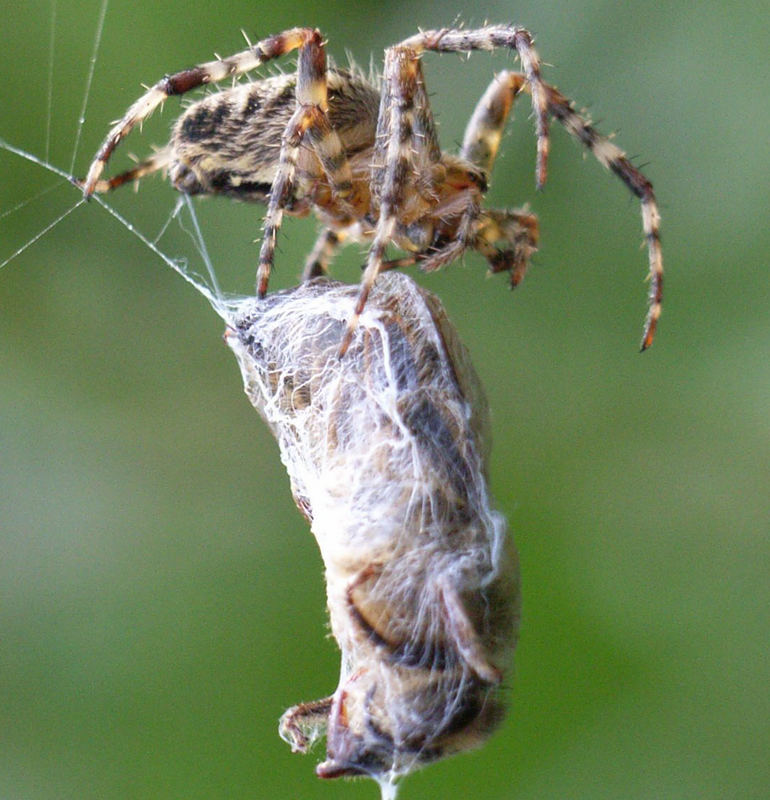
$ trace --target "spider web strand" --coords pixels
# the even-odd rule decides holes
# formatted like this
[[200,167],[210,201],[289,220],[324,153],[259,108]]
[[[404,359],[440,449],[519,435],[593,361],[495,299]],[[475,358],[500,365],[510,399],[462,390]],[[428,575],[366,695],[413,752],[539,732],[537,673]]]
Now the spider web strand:
[[73,174],[78,151],[83,127],[85,122],[85,118],[94,72],[102,37],[107,8],[109,0],[103,0],[100,9],[92,52],[89,65],[84,96],[80,114],[78,120],[73,152],[69,170]]
[[73,205],[35,235],[6,259],[0,263],[0,270],[4,267],[11,261],[21,254],[34,244],[70,214],[85,203],[85,199],[81,199]]
[[50,151],[53,99],[53,78],[54,70],[55,38],[57,15],[57,0],[51,0],[51,20],[49,40],[48,63],[47,88],[48,92],[47,97],[47,117],[45,143],[45,160],[49,161]]

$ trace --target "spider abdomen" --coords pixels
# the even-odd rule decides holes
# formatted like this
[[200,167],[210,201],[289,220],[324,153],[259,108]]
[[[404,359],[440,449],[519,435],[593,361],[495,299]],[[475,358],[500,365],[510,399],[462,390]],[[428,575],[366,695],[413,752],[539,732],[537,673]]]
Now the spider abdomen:
[[[278,169],[282,138],[296,108],[296,74],[274,76],[214,93],[190,105],[174,124],[169,145],[169,176],[175,188],[189,194],[219,194],[250,202],[266,203]],[[368,172],[370,157],[374,145],[379,97],[378,91],[362,78],[346,71],[330,70],[328,74],[329,123],[341,140],[346,156],[363,162],[361,172]],[[310,148],[301,148],[297,164],[299,181],[293,199],[300,199],[325,178],[321,162]]]

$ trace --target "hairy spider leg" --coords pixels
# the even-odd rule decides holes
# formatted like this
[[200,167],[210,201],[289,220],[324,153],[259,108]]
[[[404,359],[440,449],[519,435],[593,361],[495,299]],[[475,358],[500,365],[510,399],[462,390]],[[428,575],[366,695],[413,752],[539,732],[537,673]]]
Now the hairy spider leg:
[[606,168],[617,176],[640,201],[642,212],[642,226],[648,250],[650,286],[648,296],[648,309],[640,349],[645,350],[652,344],[658,320],[661,314],[663,294],[663,268],[660,238],[660,215],[652,184],[630,161],[624,152],[606,137],[599,133],[590,123],[575,111],[573,103],[552,86],[546,86],[549,111],[573,137],[580,141],[596,158]]
[[[305,282],[314,278],[324,276],[328,274],[330,263],[341,247],[348,241],[357,242],[365,238],[362,224],[357,221],[346,227],[335,229],[328,227],[322,228],[311,251],[306,259],[302,275],[301,281]],[[409,262],[410,266],[416,262],[413,257]]]
[[[410,59],[414,61],[417,72],[414,93],[415,115],[414,136],[417,143],[416,156],[423,152],[429,163],[423,166],[427,175],[441,159],[442,155],[423,75],[421,61],[418,52],[407,50]],[[481,211],[480,203],[473,194],[469,194],[467,204],[461,213],[455,234],[450,241],[434,242],[430,254],[419,254],[417,258],[423,271],[434,271],[458,258],[467,249],[473,246],[476,221]],[[442,176],[439,180],[448,180],[472,185],[479,177],[471,175],[462,167],[456,174]],[[482,191],[486,189],[486,180],[483,185]]]
[[[525,275],[531,255],[538,249],[538,224],[536,216],[523,209],[505,210],[485,209],[480,213],[475,232],[476,237],[473,247],[487,259],[492,273],[509,272],[511,288],[517,286]],[[491,175],[503,133],[514,103],[519,94],[527,84],[527,77],[522,73],[505,70],[495,76],[477,104],[469,120],[464,136],[461,152],[463,157],[483,171],[488,179]],[[512,246],[502,250],[494,244],[502,240]]]
[[318,158],[329,181],[334,197],[350,214],[351,220],[355,217],[355,211],[347,201],[353,190],[352,171],[339,135],[331,126],[328,116],[328,95],[325,50],[319,32],[315,31],[299,51],[296,93],[297,108],[282,138],[278,169],[270,193],[257,272],[257,296],[265,297],[274,258],[276,238],[282,221],[284,209],[293,195],[297,180],[297,161],[300,145],[306,140]]
[[470,52],[476,50],[490,50],[505,48],[515,51],[519,56],[530,91],[535,116],[537,144],[536,182],[539,189],[546,181],[549,139],[548,99],[544,83],[541,78],[540,59],[533,45],[533,37],[526,29],[508,25],[493,25],[474,30],[448,29],[422,32],[405,40],[400,44],[419,54],[425,51],[444,52]]
[[[382,268],[386,245],[394,238],[398,211],[402,203],[415,156],[439,159],[441,155],[422,77],[420,58],[424,52],[466,52],[507,47],[518,52],[529,85],[536,118],[537,144],[536,184],[542,185],[546,176],[548,149],[548,119],[546,94],[540,74],[540,63],[529,33],[525,29],[509,26],[491,26],[473,31],[447,29],[423,32],[407,39],[386,51],[372,183],[380,202],[379,216],[374,241],[370,249],[356,304],[341,344],[340,356],[347,350],[372,286]],[[472,245],[481,208],[476,198],[471,193],[466,207],[461,213],[453,239],[419,260],[423,269],[432,271],[453,260]]]
[[461,152],[463,157],[484,171],[488,179],[492,172],[504,129],[512,109],[515,100],[527,82],[526,76],[522,73],[505,70],[495,76],[478,102],[467,124],[463,140]]
[[[98,179],[94,186],[93,193],[105,193],[113,190],[127,183],[137,181],[146,176],[160,170],[164,170],[169,166],[171,159],[171,147],[165,147],[155,153],[151,156],[137,163],[134,167],[108,179]],[[85,181],[76,181],[81,188],[85,185]]]
[[331,261],[341,245],[341,238],[338,232],[327,227],[322,229],[311,251],[306,260],[302,275],[302,282],[318,277],[326,275]]
[[[489,178],[505,124],[515,97],[525,84],[529,87],[536,119],[537,152],[536,183],[541,188],[547,176],[547,162],[550,145],[546,90],[541,77],[540,62],[530,33],[524,29],[511,26],[490,26],[473,31],[455,30],[425,31],[403,42],[418,51],[429,50],[439,52],[469,52],[473,50],[489,50],[504,47],[517,51],[525,74],[505,72],[494,79],[478,104],[469,122],[464,139],[462,156],[485,172]],[[532,215],[518,211],[489,213],[478,207],[469,209],[462,221],[457,239],[453,246],[428,258],[421,266],[426,270],[436,269],[460,255],[467,246],[479,250],[488,261],[492,272],[510,271],[511,286],[516,286],[524,276],[532,253],[537,250],[537,219]],[[494,242],[503,239],[512,246],[503,250],[494,246]],[[499,226],[501,214],[505,215],[505,226]],[[513,224],[523,218],[525,223],[522,227]]]
[[[459,215],[453,235],[445,241],[433,241],[430,250],[406,258],[388,262],[384,260],[385,249],[396,233],[399,212],[403,207],[408,188],[416,188],[419,195],[438,198],[441,184],[447,180],[459,187],[483,191],[485,182],[481,175],[460,165],[440,165],[442,156],[423,76],[420,55],[409,47],[398,45],[387,50],[385,56],[382,96],[373,164],[372,185],[375,197],[379,198],[379,213],[374,240],[369,252],[356,303],[340,348],[340,356],[345,353],[376,278],[382,270],[418,262],[425,271],[432,271],[454,260],[473,243],[475,224],[481,209],[475,193],[468,191],[466,206],[459,209]],[[426,220],[424,229],[426,233],[433,230],[433,221]],[[418,229],[421,223],[418,219],[413,225]]]
[[91,164],[86,178],[83,183],[84,196],[89,197],[96,189],[97,183],[113,151],[135,126],[145,120],[170,96],[184,94],[203,85],[216,83],[230,77],[235,77],[252,70],[269,61],[296,49],[301,49],[310,40],[320,41],[320,33],[310,28],[295,28],[267,38],[234,55],[201,64],[163,77],[133,104],[109,132]]
[[[605,168],[614,173],[641,202],[643,229],[648,248],[650,285],[647,314],[641,345],[642,351],[651,345],[662,305],[663,274],[662,255],[660,243],[660,216],[652,185],[644,175],[633,166],[623,151],[594,128],[591,123],[575,111],[573,103],[554,87],[544,82],[549,114],[554,116],[570,134],[585,146]],[[496,76],[477,105],[466,130],[462,151],[463,156],[490,174],[496,155],[503,129],[517,95],[522,91],[532,90],[525,74],[505,71]],[[500,226],[510,213],[513,220],[517,212],[494,212],[490,210],[482,213],[487,227],[482,230],[475,247],[489,257],[484,249],[484,239],[490,244],[500,231]],[[511,268],[511,281],[514,286],[520,281],[526,268],[526,261],[512,261],[510,268],[502,258],[498,268],[490,258],[493,272]],[[517,220],[533,232],[535,248],[537,243],[536,217],[525,214]],[[520,231],[514,228],[513,234],[519,235]]]
[[[428,106],[421,108],[422,121],[417,120],[415,99],[421,79],[419,56],[409,49],[398,46],[385,50],[384,71],[372,173],[372,187],[375,198],[379,198],[379,213],[373,242],[370,248],[356,303],[340,347],[340,357],[346,352],[371,289],[382,267],[386,246],[393,240],[398,219],[398,211],[402,208],[407,187],[413,174],[416,159],[426,160],[435,151],[430,137],[436,135]],[[416,138],[415,133],[417,126],[428,135],[422,139]]]

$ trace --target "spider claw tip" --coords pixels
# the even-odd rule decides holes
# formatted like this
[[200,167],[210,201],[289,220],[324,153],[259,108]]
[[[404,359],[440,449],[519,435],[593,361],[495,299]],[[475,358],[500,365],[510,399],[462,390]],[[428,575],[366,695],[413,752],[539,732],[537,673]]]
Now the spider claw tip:
[[639,353],[646,351],[652,344],[654,337],[654,330],[645,331],[640,347]]

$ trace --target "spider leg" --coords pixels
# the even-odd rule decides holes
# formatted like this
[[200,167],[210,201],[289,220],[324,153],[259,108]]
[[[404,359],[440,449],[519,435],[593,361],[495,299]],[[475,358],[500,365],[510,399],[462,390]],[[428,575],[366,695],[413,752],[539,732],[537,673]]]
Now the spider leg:
[[307,41],[299,51],[296,96],[297,107],[282,137],[278,168],[272,186],[264,226],[264,232],[257,272],[257,296],[265,297],[274,258],[276,239],[283,217],[283,212],[294,192],[297,182],[297,159],[301,144],[307,141],[317,157],[330,184],[332,192],[340,205],[348,209],[352,220],[354,209],[347,200],[353,193],[352,171],[339,136],[331,126],[327,114],[328,109],[326,63],[324,48],[319,35]]
[[380,270],[382,272],[394,269],[401,269],[415,265],[419,259],[418,254],[407,256],[383,261]]
[[660,215],[652,184],[630,161],[622,150],[595,129],[589,122],[576,112],[571,102],[554,87],[546,86],[549,110],[571,135],[581,142],[597,159],[601,164],[616,175],[641,202],[643,228],[649,255],[649,277],[648,310],[640,349],[645,351],[652,343],[662,306],[663,269],[660,239]]
[[341,238],[332,228],[324,228],[319,235],[313,248],[306,261],[302,275],[302,283],[313,278],[327,275],[329,263],[340,246]]
[[463,141],[461,156],[482,169],[488,178],[491,174],[504,129],[515,99],[527,83],[525,74],[505,70],[496,75],[479,101],[467,125]]
[[[660,238],[660,216],[652,185],[641,172],[632,165],[625,153],[576,112],[571,102],[554,87],[543,83],[549,114],[554,116],[568,132],[594,154],[599,162],[618,177],[641,202],[643,227],[649,254],[649,306],[641,346],[642,351],[652,343],[662,304],[663,272]],[[476,107],[467,127],[463,143],[462,155],[490,175],[498,147],[502,131],[516,96],[522,91],[533,91],[525,74],[504,71],[495,77]],[[484,249],[483,240],[487,240],[489,247],[494,239],[489,226],[475,246],[487,256],[494,272],[510,269],[513,286],[520,281],[526,268],[526,259],[522,262],[516,255],[516,246],[508,259],[503,257],[510,251],[497,251],[500,260],[495,264],[493,250],[490,257]],[[529,243],[537,246],[536,228],[534,242]],[[511,240],[506,234],[501,239]]]
[[491,50],[503,47],[513,50],[518,53],[532,98],[536,124],[537,148],[536,182],[539,189],[546,180],[549,143],[548,98],[545,84],[542,80],[540,70],[540,60],[534,47],[531,34],[525,29],[507,25],[493,25],[473,30],[445,29],[430,31],[424,31],[404,41],[400,44],[418,54],[425,51],[446,52],[468,52],[476,50]]
[[[407,47],[398,46],[387,49],[385,56],[382,96],[379,114],[372,173],[372,188],[375,201],[379,198],[379,215],[356,303],[341,344],[340,357],[346,352],[373,284],[383,267],[386,246],[394,237],[398,220],[398,211],[402,208],[407,187],[414,181],[414,175],[433,175],[432,169],[441,157],[441,153],[422,75],[419,54]],[[431,195],[430,177],[427,185],[420,187],[422,194]]]
[[[538,248],[538,222],[536,216],[524,210],[506,210],[482,209],[477,199],[471,197],[458,222],[454,235],[441,246],[434,243],[432,251],[426,254],[419,254],[416,258],[423,272],[434,271],[455,260],[467,250],[472,248],[480,252],[489,262],[492,273],[510,271],[512,289],[522,280],[527,269],[530,257]],[[502,251],[493,244],[499,241],[508,242],[512,247]]]
[[[361,241],[365,236],[360,222],[356,222],[348,226],[336,229],[325,227],[321,230],[312,250],[306,260],[302,275],[302,282],[328,274],[328,266],[341,246],[348,241],[353,242]],[[412,258],[409,264],[413,264],[416,260]]]
[[[160,170],[165,170],[170,162],[170,148],[166,147],[149,157],[136,164],[134,167],[108,179],[99,179],[94,186],[94,193],[106,193],[127,183],[137,181],[147,175]],[[82,187],[85,183],[78,181],[78,185]]]
[[321,43],[321,36],[318,31],[308,28],[295,28],[267,38],[230,57],[207,62],[162,78],[134,103],[109,132],[91,164],[83,184],[84,197],[89,197],[96,189],[97,184],[107,162],[115,148],[135,126],[149,117],[156,108],[172,95],[180,95],[203,85],[215,83],[230,77],[235,77],[258,67],[266,62],[296,49],[302,50],[310,41]]
[[[434,271],[455,260],[466,250],[472,248],[481,253],[488,260],[491,273],[510,272],[510,288],[515,288],[525,276],[532,254],[537,251],[538,239],[538,221],[535,215],[520,210],[509,210],[481,209],[477,203],[470,203],[459,223],[455,237],[446,243],[444,247],[424,257],[418,257],[421,269],[426,272]],[[510,248],[500,249],[493,243],[503,241],[510,244]]]

